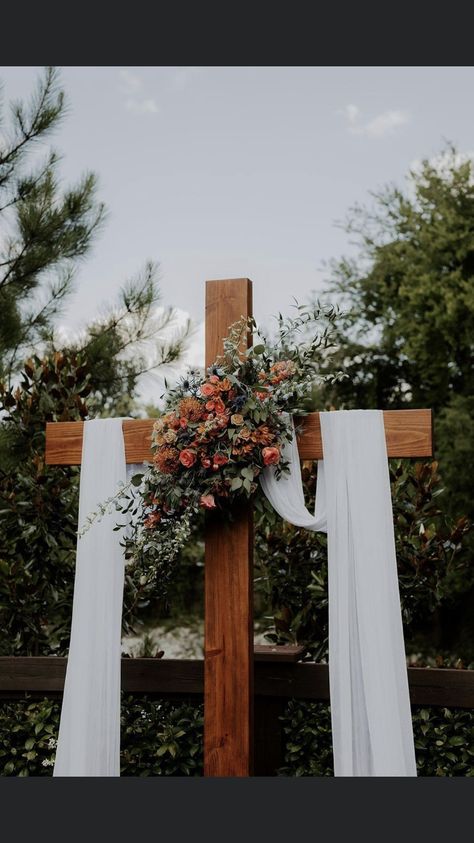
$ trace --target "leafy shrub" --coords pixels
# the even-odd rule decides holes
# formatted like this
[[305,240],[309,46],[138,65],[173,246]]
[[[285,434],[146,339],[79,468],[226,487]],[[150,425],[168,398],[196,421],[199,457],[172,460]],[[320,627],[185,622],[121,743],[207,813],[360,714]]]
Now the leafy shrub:
[[[436,462],[413,464],[405,460],[391,460],[390,470],[400,593],[405,636],[408,644],[411,634],[425,624],[429,625],[439,607],[450,604],[472,582],[474,567],[469,562],[469,555],[463,552],[463,541],[471,526],[465,517],[453,523],[440,510],[438,503],[442,488]],[[267,638],[275,643],[299,642],[307,645],[309,655],[316,660],[327,656],[328,601],[327,596],[327,545],[325,535],[299,530],[285,522],[264,506],[256,514],[256,557],[257,587],[265,604],[273,612],[273,628],[268,633]],[[311,507],[316,483],[316,464],[305,464],[302,471],[308,507]],[[468,662],[472,654],[466,653],[463,658]]]
[[36,776],[51,775],[54,760],[61,703],[45,699],[41,701],[30,702],[26,700],[2,703],[0,707],[0,771],[3,776]]
[[202,775],[203,753],[202,741],[203,721],[203,705],[179,704],[162,701],[138,700],[130,696],[124,702],[122,710],[121,771],[122,776],[185,776]]
[[[202,762],[203,704],[185,702],[179,703],[124,695],[122,700],[121,775],[129,777],[158,776],[202,776]],[[0,704],[0,776],[48,776],[52,774],[60,712],[60,702],[46,699],[35,701],[24,700]],[[419,776],[474,776],[474,711],[419,706],[412,709],[418,772]],[[278,771],[279,776],[333,776],[330,711],[329,704],[299,700],[289,700],[282,721],[284,736],[284,764]]]
[[[124,697],[122,703],[121,725],[121,775],[126,776],[183,776],[202,775],[202,732],[203,726],[202,705],[155,700],[144,698]],[[0,707],[0,776],[51,776],[53,767],[60,713],[60,702],[44,699],[40,701],[25,700],[2,703]]]
[[[467,710],[417,706],[412,709],[418,776],[474,776],[474,712]],[[286,737],[284,763],[278,772],[280,776],[333,776],[330,709],[329,704],[291,699],[282,718],[284,733]]]
[[78,421],[87,414],[85,400],[89,389],[87,368],[79,356],[58,353],[48,359],[33,358],[25,364],[20,385],[14,391],[0,384],[0,409],[6,412],[0,430],[1,467],[0,473],[0,625],[5,632],[2,636],[1,652],[5,655],[39,655],[63,650],[69,636],[76,541],[79,473],[77,468],[45,465],[45,421]]
[[[19,385],[13,389],[0,382],[0,466],[0,626],[2,630],[0,655],[66,655],[69,642],[77,535],[79,472],[77,467],[45,465],[45,424],[51,421],[79,421],[88,416],[91,391],[94,381],[90,364],[85,356],[74,352],[57,352],[44,358],[35,356],[25,362]],[[143,582],[137,574],[127,571],[125,586],[123,621],[124,631],[129,633],[148,609],[151,602],[159,597],[159,585],[154,580]],[[190,553],[188,568],[195,562]]]

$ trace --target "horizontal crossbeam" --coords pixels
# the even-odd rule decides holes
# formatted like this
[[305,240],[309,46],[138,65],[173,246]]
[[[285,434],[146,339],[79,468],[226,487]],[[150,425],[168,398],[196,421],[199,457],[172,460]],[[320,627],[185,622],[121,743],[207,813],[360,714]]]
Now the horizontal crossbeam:
[[[432,415],[430,409],[384,411],[384,420],[388,457],[429,458],[432,454]],[[77,465],[81,464],[83,429],[83,422],[46,423],[46,463],[53,465]],[[148,461],[151,455],[151,438],[154,419],[124,420],[123,425],[126,459],[127,463],[138,463]],[[323,451],[319,413],[313,413],[296,420],[301,430],[298,436],[298,446],[301,459],[323,459]]]
[[[294,662],[292,658],[284,660],[279,653],[259,653],[255,666],[255,696],[329,700],[328,665],[308,662]],[[184,660],[141,658],[123,658],[122,663],[122,689],[128,693],[144,693],[167,696],[203,694],[203,660]],[[35,695],[54,695],[62,693],[67,661],[60,657],[1,657],[0,662],[0,699],[21,697],[25,692]],[[408,679],[412,704],[474,708],[474,670],[466,670],[422,668],[408,668]]]

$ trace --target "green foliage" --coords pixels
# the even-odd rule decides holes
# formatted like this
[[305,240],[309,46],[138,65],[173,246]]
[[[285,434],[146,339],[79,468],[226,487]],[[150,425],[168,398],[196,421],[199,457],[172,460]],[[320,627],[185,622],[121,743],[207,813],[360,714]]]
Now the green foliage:
[[[184,702],[180,703],[124,695],[122,701],[121,728],[121,776],[202,776],[202,760],[203,709],[201,704]],[[7,701],[0,704],[0,776],[51,776],[53,767],[60,712],[60,702],[49,700],[33,701],[27,699],[13,702]],[[419,776],[474,776],[474,712],[430,707],[414,707],[412,712],[418,772]],[[281,720],[284,733],[284,764],[277,773],[282,776],[333,776],[330,710],[328,704],[290,699]]]
[[94,174],[86,173],[75,187],[59,190],[58,168],[59,156],[51,150],[43,161],[33,154],[58,126],[65,112],[64,95],[58,84],[58,74],[54,68],[47,68],[29,104],[14,103],[11,112],[11,125],[0,137],[0,224],[2,232],[0,258],[0,375],[9,381],[23,358],[26,348],[49,334],[52,322],[60,309],[63,299],[71,290],[75,262],[86,254],[103,217],[103,207],[96,199],[96,180]]
[[[2,630],[0,655],[34,655],[65,654],[69,639],[77,532],[79,470],[75,467],[45,465],[44,457],[46,421],[78,421],[87,417],[90,397],[96,395],[96,371],[84,353],[66,351],[41,358],[35,355],[25,363],[18,386],[13,388],[0,383],[0,409],[4,414],[0,427],[0,626]],[[144,581],[134,571],[127,571],[124,600],[124,630],[130,632],[159,594],[155,578]]]
[[[439,607],[452,604],[456,597],[456,592],[465,586],[466,581],[472,581],[473,572],[462,552],[464,538],[471,526],[464,517],[454,523],[444,515],[438,504],[442,490],[437,472],[437,463],[412,463],[400,460],[391,460],[390,467],[400,593],[406,641],[409,649],[411,635],[432,620]],[[309,655],[316,660],[327,655],[327,549],[325,535],[300,530],[281,520],[268,506],[261,509],[256,522],[256,557],[257,587],[266,604],[273,611],[273,629],[266,637],[276,643],[297,642],[307,645]],[[310,463],[304,465],[302,473],[309,507],[316,485],[316,466]],[[463,656],[469,661],[473,654],[468,652]]]
[[65,354],[57,354],[48,359],[32,358],[25,364],[20,384],[14,391],[0,384],[0,406],[7,414],[0,428],[1,465],[0,472],[0,625],[2,629],[1,650],[3,655],[37,655],[62,650],[66,645],[69,633],[77,526],[78,469],[73,467],[46,466],[44,461],[45,425],[47,421],[71,421],[83,418],[88,413],[85,402],[90,389],[88,367],[79,356]]
[[[407,191],[390,186],[373,195],[373,208],[356,207],[350,212],[345,226],[358,247],[357,257],[333,262],[330,293],[337,296],[347,310],[346,318],[338,323],[336,365],[344,361],[348,378],[324,391],[325,399],[337,406],[368,408],[431,407],[435,414],[436,451],[451,494],[445,503],[452,515],[463,513],[474,517],[474,484],[471,466],[474,460],[474,438],[472,434],[472,398],[474,391],[474,183],[473,162],[460,156],[453,147],[448,147],[435,163],[425,160],[419,168],[409,174]],[[457,455],[451,468],[453,449]]]
[[[474,713],[469,710],[428,707],[414,707],[412,713],[418,776],[474,776]],[[282,720],[284,732],[286,736],[284,763],[278,773],[283,776],[333,776],[330,709],[328,704],[298,700],[290,700]]]
[[[203,728],[202,705],[154,700],[146,698],[123,697],[121,715],[121,776],[185,776],[202,775],[202,732]],[[53,768],[60,713],[60,702],[45,699],[40,701],[29,701],[3,702],[0,706],[0,776],[51,776]]]
[[203,721],[202,705],[179,704],[161,701],[137,700],[129,696],[122,707],[121,772],[121,776],[191,776],[202,775],[203,753],[202,741]]
[[416,707],[413,712],[413,720],[418,774],[425,776],[474,776],[474,715],[472,711],[459,709]]
[[60,702],[45,699],[37,702],[25,700],[12,702],[1,702],[0,707],[0,776],[48,776],[52,774],[60,715]]

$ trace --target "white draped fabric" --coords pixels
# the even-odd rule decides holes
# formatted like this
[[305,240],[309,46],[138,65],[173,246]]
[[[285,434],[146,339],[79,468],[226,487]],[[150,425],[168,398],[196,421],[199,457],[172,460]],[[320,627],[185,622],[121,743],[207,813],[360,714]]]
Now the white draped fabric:
[[[121,533],[113,530],[118,514],[114,511],[94,523],[84,535],[78,539],[70,646],[54,772],[53,776],[120,776],[120,703],[121,629],[124,577],[124,555],[120,543]],[[84,427],[79,507],[79,526],[83,525],[88,515],[97,510],[97,505],[116,493],[120,482],[126,481],[126,466],[121,418],[85,421]]]
[[274,467],[266,468],[261,477],[261,485],[268,499],[282,518],[300,527],[328,533],[329,631],[329,667],[334,767],[336,776],[416,776],[416,768],[398,584],[391,497],[383,417],[383,412],[354,410],[320,413],[324,460],[319,462],[315,514],[311,515],[305,507],[296,437],[284,450],[284,456],[290,461],[291,473],[276,480]]

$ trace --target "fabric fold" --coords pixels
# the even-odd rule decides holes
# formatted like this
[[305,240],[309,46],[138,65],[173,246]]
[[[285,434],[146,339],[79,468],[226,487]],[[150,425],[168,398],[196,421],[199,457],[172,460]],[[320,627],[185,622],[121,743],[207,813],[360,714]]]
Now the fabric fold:
[[391,495],[382,411],[353,410],[320,413],[324,460],[319,462],[315,512],[312,516],[305,507],[296,437],[284,448],[283,455],[290,463],[290,473],[277,480],[274,467],[266,468],[261,476],[261,485],[268,499],[280,516],[299,527],[328,533],[329,631],[329,669],[334,767],[336,776],[416,776],[416,768],[396,561]]
[[[78,537],[70,645],[54,771],[53,776],[120,776],[120,692],[121,670],[121,632],[124,577],[124,553],[120,544],[122,531],[114,531],[117,515],[115,510],[95,522],[82,537]],[[83,525],[89,515],[97,509],[99,504],[116,493],[121,482],[125,483],[127,474],[121,419],[103,419],[84,422],[79,504],[79,527]]]

